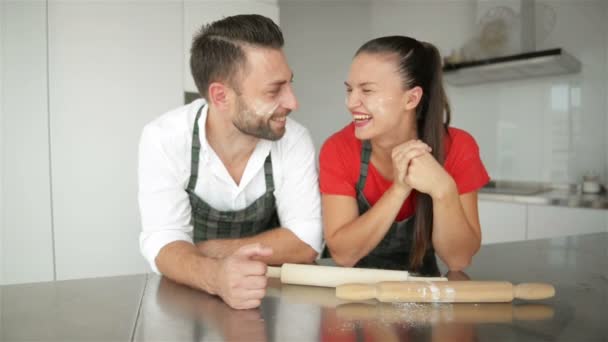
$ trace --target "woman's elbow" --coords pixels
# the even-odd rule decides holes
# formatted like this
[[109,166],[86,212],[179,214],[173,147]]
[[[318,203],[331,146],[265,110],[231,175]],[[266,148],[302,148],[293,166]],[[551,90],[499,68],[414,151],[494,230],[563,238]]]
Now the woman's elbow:
[[356,259],[351,255],[349,255],[345,253],[341,253],[330,248],[330,252],[332,260],[339,266],[344,267],[352,267],[356,264],[358,260]]
[[332,256],[333,261],[337,264],[336,265],[343,267],[352,267],[357,263],[351,259],[347,258],[336,257]]
[[461,271],[467,268],[471,264],[472,260],[472,256],[461,256],[459,257],[455,257],[448,260],[446,260],[446,265],[450,271]]

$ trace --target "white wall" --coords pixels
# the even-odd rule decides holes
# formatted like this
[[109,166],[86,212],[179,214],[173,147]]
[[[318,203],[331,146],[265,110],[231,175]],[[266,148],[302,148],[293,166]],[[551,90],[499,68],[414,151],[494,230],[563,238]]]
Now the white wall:
[[294,88],[300,107],[293,115],[296,120],[306,126],[311,132],[315,145],[318,151],[323,141],[331,134],[346,125],[350,120],[345,104],[345,88],[344,83],[352,57],[360,45],[371,38],[370,4],[360,1],[283,0],[279,1],[281,26],[285,39],[285,51],[290,65],[294,72]]
[[2,183],[2,223],[3,281],[9,283],[43,281],[53,279],[53,255],[49,166],[48,127],[46,10],[46,1],[5,1],[2,20],[3,51],[2,62],[2,129],[1,133],[2,147]]
[[[605,65],[606,96],[605,98],[606,100],[605,108],[606,120],[606,127],[605,132],[608,132],[608,22],[604,22],[604,28],[606,52],[606,57],[607,61]],[[606,147],[605,165],[604,184],[607,189],[608,187],[608,133],[606,133],[604,143]],[[604,15],[608,20],[608,1],[604,1]],[[608,233],[608,210],[606,213],[606,230]]]
[[603,176],[606,170],[605,139],[606,85],[605,81],[606,49],[605,24],[608,20],[601,1],[537,1],[554,9],[556,16],[556,25],[545,41],[537,45],[538,49],[562,47],[582,61],[582,73],[574,75],[489,84],[470,87],[451,87],[450,94],[456,110],[455,124],[468,129],[478,138],[483,159],[493,177],[499,179],[528,180],[579,183],[585,171],[593,171]]
[[98,2],[50,1],[49,6],[49,31],[51,142],[53,176],[52,180],[55,228],[57,279],[67,279],[148,272],[138,248],[138,235],[141,230],[136,196],[137,188],[136,170],[138,141],[143,125],[166,111],[183,104],[182,71],[183,54],[182,41],[183,34],[182,3],[174,1]]
[[404,35],[413,37],[419,40],[430,42],[437,46],[441,53],[445,54],[463,45],[474,32],[475,12],[476,5],[474,1],[463,0],[459,1],[436,1],[405,0],[403,1],[374,1],[371,6],[372,36],[376,37],[392,35]]
[[[606,48],[605,53],[606,58],[605,69],[605,84],[606,94],[605,98],[606,102],[605,105],[606,123],[606,127],[605,132],[608,132],[608,22],[604,22],[604,28],[605,44]],[[605,170],[604,183],[608,189],[608,148],[606,150],[606,157]],[[606,0],[604,3],[604,17],[608,20],[608,3]],[[607,147],[608,147],[608,133],[605,136],[605,143]]]

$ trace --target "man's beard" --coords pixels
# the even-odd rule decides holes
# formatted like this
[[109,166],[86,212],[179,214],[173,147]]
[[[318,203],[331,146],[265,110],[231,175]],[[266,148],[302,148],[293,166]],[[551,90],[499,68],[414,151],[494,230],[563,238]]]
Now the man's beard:
[[248,107],[240,97],[237,100],[237,104],[236,108],[237,114],[232,124],[240,131],[245,134],[253,136],[257,138],[274,141],[279,140],[285,134],[285,125],[276,130],[273,130],[271,126],[271,118],[276,117],[283,117],[288,115],[290,111],[280,114],[278,114],[275,110],[270,117],[256,114],[255,111]]

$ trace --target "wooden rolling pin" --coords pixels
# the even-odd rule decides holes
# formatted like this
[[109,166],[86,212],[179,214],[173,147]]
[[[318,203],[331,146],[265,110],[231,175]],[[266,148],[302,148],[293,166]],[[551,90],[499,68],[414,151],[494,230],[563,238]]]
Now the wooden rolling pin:
[[341,299],[357,301],[376,298],[381,302],[427,302],[460,303],[510,302],[514,299],[538,300],[553,297],[555,293],[554,287],[550,284],[536,283],[527,283],[516,285],[502,281],[451,281],[437,282],[433,281],[425,282],[421,281],[399,282],[388,281],[375,284],[347,284],[336,287],[336,296]]
[[335,287],[340,285],[352,283],[367,284],[372,284],[385,281],[436,281],[440,282],[448,279],[437,277],[411,277],[407,271],[401,271],[372,269],[341,267],[300,264],[291,264],[287,263],[279,267],[268,267],[267,274],[268,277],[280,278],[282,283],[300,285],[305,285],[327,287]]

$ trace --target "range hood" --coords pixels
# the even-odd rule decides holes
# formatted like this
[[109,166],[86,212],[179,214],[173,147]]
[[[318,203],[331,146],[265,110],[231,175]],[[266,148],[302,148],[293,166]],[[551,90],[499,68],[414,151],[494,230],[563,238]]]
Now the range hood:
[[581,64],[577,59],[560,48],[537,51],[480,60],[458,63],[446,63],[443,68],[444,74],[444,78],[448,84],[459,86],[520,79],[576,73],[580,72],[581,68]]
[[[450,56],[444,59],[444,65],[443,69],[446,82],[452,85],[460,86],[503,81],[578,73],[581,69],[581,63],[577,59],[560,48],[537,50],[538,40],[548,35],[556,20],[556,16],[552,7],[545,3],[536,4],[536,0],[523,0],[497,3],[485,0],[477,0],[477,10],[479,18],[479,33],[469,41],[474,48],[467,54],[465,49],[467,45],[463,46],[464,53],[460,53],[465,58]],[[491,50],[498,47],[504,50]],[[541,28],[547,28],[544,32]]]

